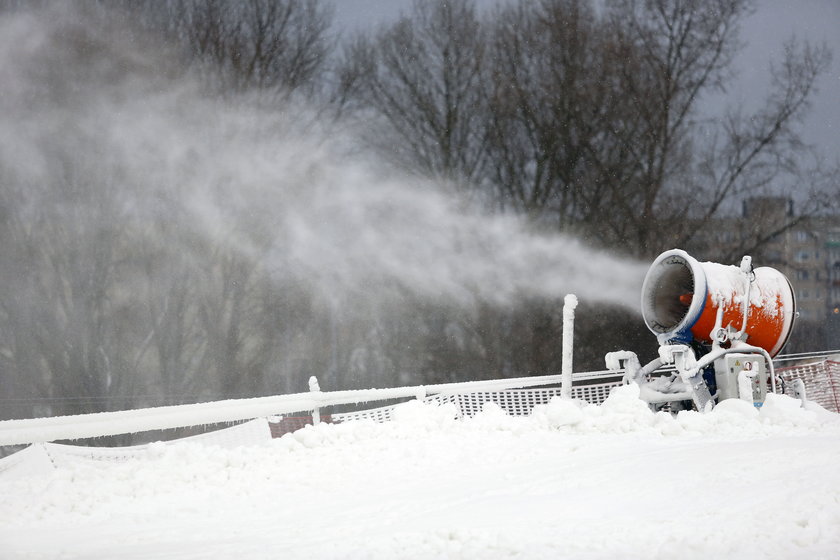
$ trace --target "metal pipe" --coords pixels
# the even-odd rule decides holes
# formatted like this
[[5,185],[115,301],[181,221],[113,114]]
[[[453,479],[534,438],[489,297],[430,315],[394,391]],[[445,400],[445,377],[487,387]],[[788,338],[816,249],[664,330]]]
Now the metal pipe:
[[561,398],[566,399],[571,399],[572,383],[574,324],[575,311],[578,301],[576,296],[572,294],[567,294],[564,299],[563,314],[562,341],[561,383]]

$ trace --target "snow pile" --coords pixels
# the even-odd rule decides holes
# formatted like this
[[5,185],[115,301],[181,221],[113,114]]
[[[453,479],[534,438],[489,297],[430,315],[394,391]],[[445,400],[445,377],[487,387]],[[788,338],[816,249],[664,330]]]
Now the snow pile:
[[240,560],[271,558],[663,558],[755,557],[772,558],[831,557],[840,547],[840,423],[836,414],[801,409],[796,401],[782,396],[770,398],[760,412],[742,401],[725,401],[710,414],[653,414],[638,398],[637,386],[619,387],[601,407],[557,399],[524,417],[511,417],[491,402],[474,418],[458,419],[454,407],[412,401],[398,407],[390,423],[364,421],[312,426],[264,444],[231,449],[194,442],[149,445],[138,457],[119,463],[78,459],[54,469],[11,478],[0,472],[0,539],[4,558],[176,559],[236,557]]

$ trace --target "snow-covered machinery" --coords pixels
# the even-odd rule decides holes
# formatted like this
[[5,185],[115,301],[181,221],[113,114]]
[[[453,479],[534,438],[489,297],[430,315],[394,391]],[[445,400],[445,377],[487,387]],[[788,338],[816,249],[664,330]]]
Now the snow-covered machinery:
[[[753,268],[750,256],[744,256],[739,267],[707,262],[701,263],[682,250],[675,249],[664,252],[655,259],[644,280],[642,291],[642,312],[645,323],[659,341],[659,357],[642,367],[635,353],[625,351],[608,353],[606,359],[608,369],[625,369],[625,380],[640,384],[642,399],[655,406],[691,400],[699,411],[709,411],[717,401],[738,397],[761,407],[768,390],[777,391],[772,361],[788,341],[796,314],[793,289],[784,275],[770,267]],[[675,370],[671,375],[651,375],[665,365],[672,365]]]

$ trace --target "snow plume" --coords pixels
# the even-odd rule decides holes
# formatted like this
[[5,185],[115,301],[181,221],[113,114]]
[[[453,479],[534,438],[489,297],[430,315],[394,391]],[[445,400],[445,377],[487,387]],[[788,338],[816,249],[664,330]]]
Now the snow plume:
[[375,294],[409,294],[457,305],[481,300],[505,306],[520,297],[559,297],[573,292],[584,300],[610,302],[636,308],[646,266],[590,249],[571,237],[534,233],[517,217],[491,214],[470,208],[433,181],[400,175],[359,152],[357,142],[297,103],[251,95],[221,100],[202,94],[199,87],[178,70],[173,55],[144,47],[142,39],[108,26],[98,26],[55,6],[50,13],[11,15],[0,21],[0,114],[0,164],[33,209],[52,203],[43,185],[73,177],[86,185],[93,174],[102,187],[94,193],[64,193],[50,212],[66,212],[81,204],[108,206],[108,214],[122,226],[142,229],[155,222],[181,232],[179,251],[187,253],[195,246],[223,244],[275,274],[304,282],[333,299]]

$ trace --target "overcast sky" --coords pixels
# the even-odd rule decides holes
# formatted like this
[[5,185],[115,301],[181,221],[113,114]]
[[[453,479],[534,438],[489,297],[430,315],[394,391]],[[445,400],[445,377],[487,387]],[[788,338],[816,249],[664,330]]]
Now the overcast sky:
[[[723,103],[741,104],[748,109],[760,105],[769,84],[768,71],[771,59],[780,60],[784,42],[793,35],[800,39],[815,42],[825,41],[833,51],[834,56],[830,72],[818,83],[819,91],[814,100],[813,108],[803,128],[803,139],[814,145],[831,160],[840,160],[840,0],[758,0],[756,12],[745,21],[742,27],[742,38],[747,45],[736,61],[738,79],[733,85]],[[392,21],[402,13],[409,11],[413,0],[336,0],[336,21],[350,29],[371,26]],[[476,0],[478,6],[493,6],[497,0]]]
[[802,40],[807,40],[815,43],[826,42],[833,52],[833,59],[830,70],[818,83],[819,90],[802,134],[806,141],[814,144],[827,156],[840,160],[840,0],[759,0],[757,11],[743,24],[742,37],[747,45],[737,61],[740,78],[731,93],[734,102],[742,101],[746,105],[760,102],[761,89],[769,84],[767,77],[769,61],[781,59],[784,42],[793,35]]

